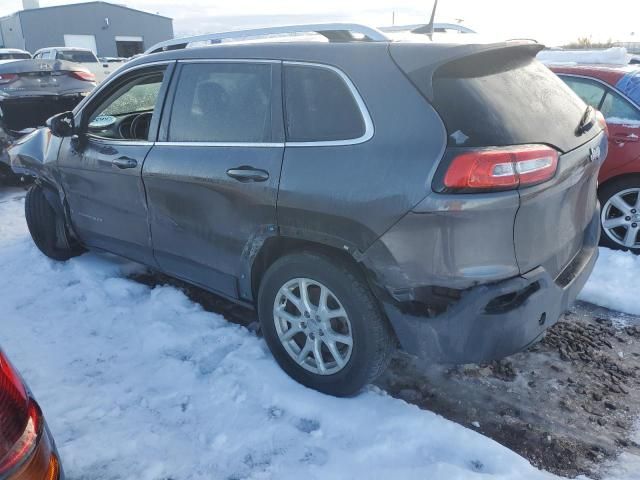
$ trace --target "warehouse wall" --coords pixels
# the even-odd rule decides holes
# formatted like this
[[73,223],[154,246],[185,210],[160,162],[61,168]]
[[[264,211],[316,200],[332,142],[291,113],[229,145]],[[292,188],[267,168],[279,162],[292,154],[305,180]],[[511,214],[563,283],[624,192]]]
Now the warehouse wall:
[[14,48],[25,49],[25,48],[19,16],[14,15],[6,17],[0,19],[0,45],[7,48]]
[[[115,36],[141,36],[143,40],[145,49],[158,42],[173,38],[173,28],[172,19],[158,16],[103,2],[86,3],[43,8],[23,11],[18,13],[27,49],[32,53],[41,48],[55,46],[64,46],[64,34],[83,35],[95,35],[98,56],[117,56]],[[109,18],[109,25],[104,21]]]

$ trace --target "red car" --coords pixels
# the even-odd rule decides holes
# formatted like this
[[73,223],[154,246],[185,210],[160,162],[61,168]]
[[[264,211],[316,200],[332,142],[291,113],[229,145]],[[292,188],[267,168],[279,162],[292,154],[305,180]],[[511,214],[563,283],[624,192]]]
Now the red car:
[[611,248],[627,250],[640,254],[640,68],[636,66],[572,65],[550,65],[551,70],[558,74],[566,84],[588,104],[601,111],[606,120],[609,132],[609,153],[601,169],[599,177],[599,196],[602,207],[601,221],[602,227],[601,244]]
[[40,408],[16,371],[9,362],[4,353],[0,349],[0,480],[63,480],[63,475],[54,443],[45,422]]

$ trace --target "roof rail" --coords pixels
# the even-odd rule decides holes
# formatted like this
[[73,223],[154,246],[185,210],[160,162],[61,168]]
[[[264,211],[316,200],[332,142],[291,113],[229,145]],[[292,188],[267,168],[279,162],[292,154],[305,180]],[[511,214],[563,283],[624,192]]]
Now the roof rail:
[[382,32],[374,28],[359,24],[341,23],[328,23],[324,24],[292,25],[288,26],[233,31],[200,35],[169,40],[158,43],[147,50],[145,54],[155,53],[163,51],[187,48],[190,43],[201,42],[219,43],[223,40],[230,39],[237,39],[275,35],[303,33],[317,33],[325,37],[332,42],[342,42],[355,41],[354,33],[364,35],[363,41],[374,42],[386,42],[391,40]]

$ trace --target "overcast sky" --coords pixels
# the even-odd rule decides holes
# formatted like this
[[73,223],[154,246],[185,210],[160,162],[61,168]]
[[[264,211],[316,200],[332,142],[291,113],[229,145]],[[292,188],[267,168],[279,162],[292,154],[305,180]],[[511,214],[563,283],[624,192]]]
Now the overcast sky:
[[[463,23],[481,33],[506,38],[534,38],[542,42],[555,45],[574,40],[580,36],[592,36],[594,40],[640,38],[640,0],[538,0],[534,1],[516,0],[440,0],[436,21],[448,21],[462,19]],[[173,17],[175,34],[181,35],[250,27],[326,21],[357,21],[376,26],[391,25],[394,10],[397,24],[419,23],[428,20],[433,1],[392,0],[323,0],[294,2],[283,0],[127,0],[114,3]],[[21,10],[21,0],[0,0],[0,16]],[[40,6],[76,3],[80,0],[40,0]]]

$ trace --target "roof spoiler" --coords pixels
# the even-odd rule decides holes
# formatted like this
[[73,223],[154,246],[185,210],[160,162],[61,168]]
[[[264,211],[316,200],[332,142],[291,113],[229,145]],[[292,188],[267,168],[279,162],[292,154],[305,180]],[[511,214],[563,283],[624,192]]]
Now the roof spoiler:
[[505,54],[509,52],[514,54],[521,53],[525,56],[533,58],[545,46],[532,40],[511,40],[506,42],[487,44],[464,44],[458,45],[407,43],[391,43],[390,48],[390,53],[393,59],[398,66],[430,101],[433,101],[433,78],[437,71],[443,67],[474,56],[500,52]]
[[[359,24],[341,23],[293,25],[278,27],[273,27],[206,34],[169,40],[155,44],[144,53],[147,54],[156,53],[164,51],[188,48],[190,43],[208,42],[212,44],[219,43],[225,40],[237,40],[274,35],[291,35],[309,33],[318,33],[332,42],[365,41],[372,42],[387,42],[391,40],[382,32],[374,28]],[[353,34],[362,35],[362,39],[357,39]]]

